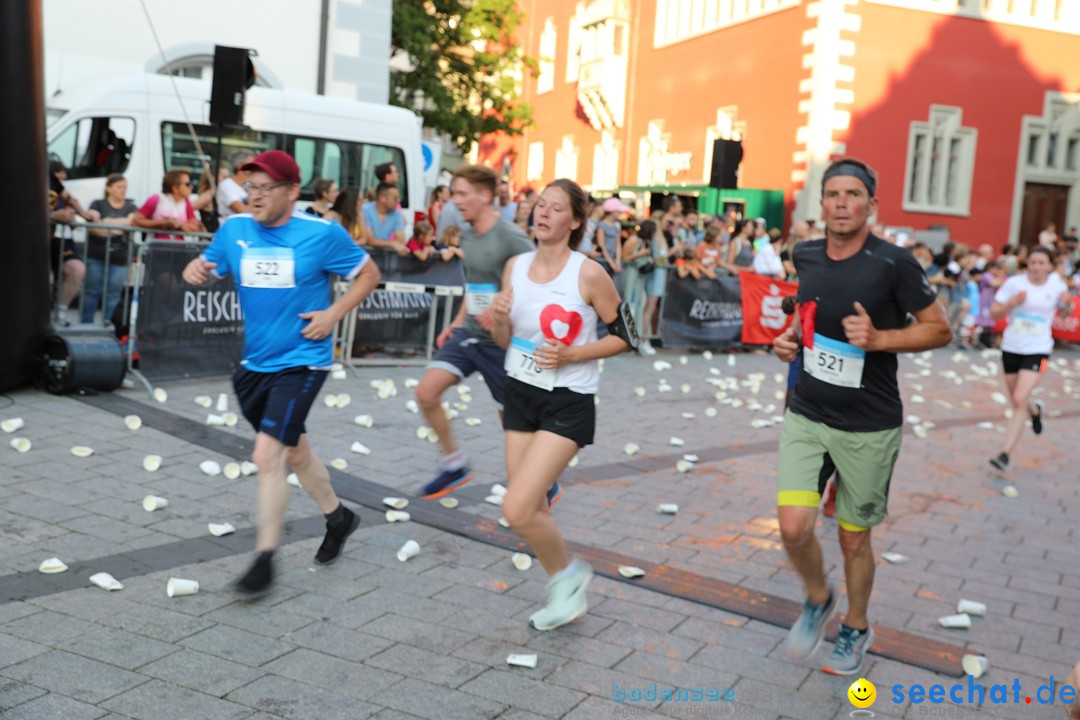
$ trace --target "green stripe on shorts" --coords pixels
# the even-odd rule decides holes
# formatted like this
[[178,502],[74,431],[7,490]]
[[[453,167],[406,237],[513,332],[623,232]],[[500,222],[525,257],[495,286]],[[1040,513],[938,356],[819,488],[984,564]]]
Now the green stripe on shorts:
[[821,477],[826,452],[831,457],[839,476],[836,499],[837,516],[849,530],[853,527],[868,528],[880,524],[886,515],[889,485],[901,445],[902,427],[876,432],[851,432],[838,430],[814,421],[789,410],[785,415],[779,446],[777,491],[778,506],[809,506],[814,493],[819,499],[827,479]]

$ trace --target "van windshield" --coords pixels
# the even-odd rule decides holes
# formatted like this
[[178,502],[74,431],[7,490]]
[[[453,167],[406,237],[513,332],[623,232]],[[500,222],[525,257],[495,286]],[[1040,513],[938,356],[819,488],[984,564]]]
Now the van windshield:
[[[295,158],[301,171],[301,201],[314,201],[313,185],[319,179],[333,180],[340,189],[351,186],[359,187],[364,192],[374,189],[378,183],[376,169],[388,163],[396,167],[402,207],[410,207],[404,149],[371,143],[264,132],[240,128],[225,128],[221,158],[227,158],[233,150],[244,148],[258,153],[269,149],[283,149]],[[202,173],[202,158],[212,165],[216,159],[217,129],[212,126],[196,125],[195,129],[204,153],[199,156],[185,124],[165,121],[162,125],[162,144],[165,169],[183,167],[192,169],[192,182],[197,185]]]

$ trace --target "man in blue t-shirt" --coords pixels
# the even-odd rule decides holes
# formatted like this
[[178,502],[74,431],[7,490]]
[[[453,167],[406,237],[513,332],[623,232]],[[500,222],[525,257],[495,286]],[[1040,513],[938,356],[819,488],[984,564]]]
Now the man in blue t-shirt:
[[377,187],[375,200],[362,206],[368,245],[372,247],[394,250],[401,255],[408,255],[410,251],[406,248],[404,216],[399,208],[400,192],[396,185],[382,181]]
[[[237,590],[252,597],[268,591],[273,579],[272,555],[280,540],[289,493],[286,477],[286,464],[295,471],[302,485],[326,516],[327,532],[314,560],[322,565],[338,559],[347,537],[358,527],[359,517],[342,505],[333,490],[327,468],[311,449],[303,423],[332,363],[332,336],[335,326],[367,296],[380,280],[379,271],[339,224],[294,211],[300,188],[299,168],[291,156],[275,149],[259,155],[241,168],[250,173],[245,185],[252,211],[228,217],[203,255],[191,261],[182,273],[186,282],[202,286],[232,274],[245,320],[244,358],[232,381],[244,415],[257,431],[252,459],[258,468],[257,502],[259,521],[256,545],[258,556],[250,569],[237,583]],[[342,297],[331,304],[330,275],[356,280]]]

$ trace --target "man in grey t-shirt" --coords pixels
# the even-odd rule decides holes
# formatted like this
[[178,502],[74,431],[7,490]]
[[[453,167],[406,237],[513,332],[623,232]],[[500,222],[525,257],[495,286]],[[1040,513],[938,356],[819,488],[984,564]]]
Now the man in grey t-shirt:
[[494,322],[488,307],[501,288],[503,269],[508,258],[533,250],[533,246],[521,230],[501,217],[499,209],[493,205],[496,189],[496,174],[489,168],[479,165],[458,167],[451,184],[453,201],[466,224],[462,229],[461,248],[463,252],[466,282],[465,300],[453,322],[438,337],[436,343],[439,350],[425,371],[417,388],[417,401],[428,423],[437,434],[442,453],[436,478],[425,486],[421,494],[426,498],[438,498],[465,484],[473,477],[468,456],[455,445],[449,422],[441,404],[443,392],[475,372],[480,372],[501,411],[506,374],[504,368],[505,351],[496,345],[490,334]]

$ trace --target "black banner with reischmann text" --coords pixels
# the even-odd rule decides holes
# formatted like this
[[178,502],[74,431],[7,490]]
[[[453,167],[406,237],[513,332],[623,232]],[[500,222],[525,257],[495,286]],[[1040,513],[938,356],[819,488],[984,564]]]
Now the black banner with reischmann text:
[[231,373],[243,357],[243,316],[232,278],[227,276],[206,289],[186,284],[182,278],[183,268],[206,248],[202,245],[152,241],[143,252],[144,269],[139,294],[136,338],[140,371],[150,380],[161,380],[219,375]]
[[375,289],[357,309],[357,320],[353,352],[359,354],[367,350],[379,348],[415,350],[421,352],[426,349],[428,326],[432,305],[437,302],[436,334],[442,329],[443,302],[453,301],[455,311],[460,298],[440,296],[426,290],[422,292],[409,292],[393,289],[393,283],[412,284],[426,287],[435,286],[464,287],[464,267],[459,259],[443,262],[438,256],[423,262],[410,255],[401,257],[395,253],[376,250],[371,253],[380,270],[382,282],[392,284],[390,289]]
[[709,279],[680,278],[670,272],[666,288],[660,332],[664,347],[683,348],[722,349],[740,342],[743,322],[740,283],[738,277],[721,277],[715,280]]

